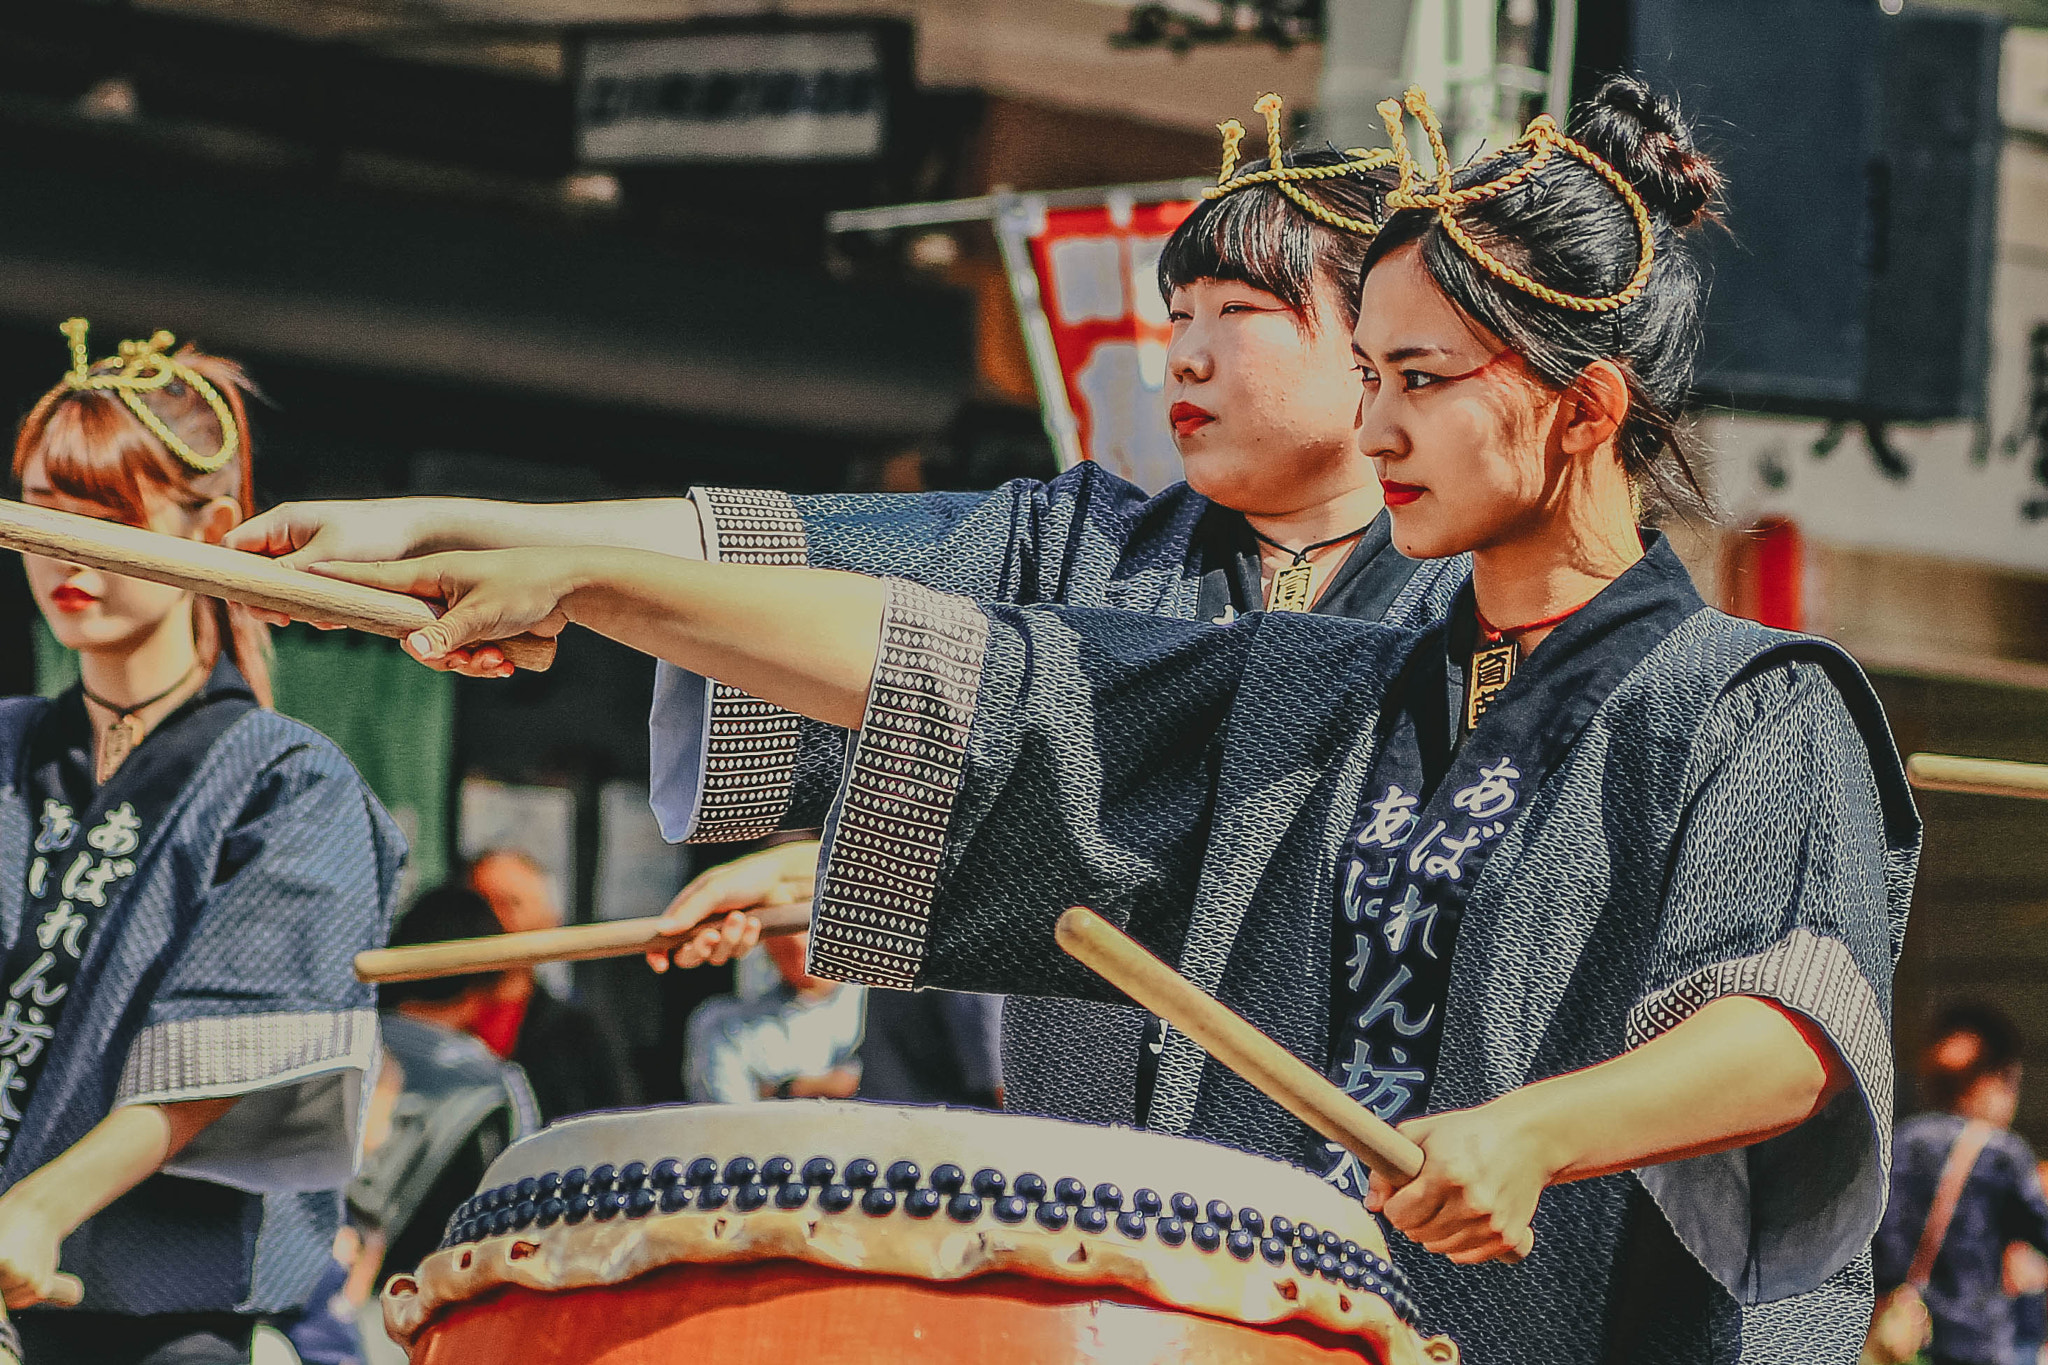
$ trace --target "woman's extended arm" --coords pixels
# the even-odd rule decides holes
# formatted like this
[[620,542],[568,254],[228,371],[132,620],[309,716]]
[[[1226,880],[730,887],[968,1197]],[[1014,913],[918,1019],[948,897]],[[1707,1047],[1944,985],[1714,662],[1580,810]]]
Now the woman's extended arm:
[[1530,1222],[1545,1187],[1746,1146],[1786,1132],[1816,1115],[1850,1080],[1832,1044],[1773,1003],[1745,995],[1714,1000],[1674,1028],[1610,1061],[1523,1087],[1482,1106],[1410,1120],[1400,1129],[1425,1148],[1425,1165],[1417,1179],[1397,1191],[1375,1176],[1368,1204],[1411,1239],[1460,1263],[1475,1263],[1530,1249]]
[[633,499],[597,502],[535,504],[455,497],[404,497],[391,499],[289,503],[261,514],[235,528],[225,540],[230,547],[277,557],[296,569],[327,559],[396,559],[441,551],[590,545],[645,549],[688,558],[702,558],[703,542],[698,508],[690,498]]
[[69,1149],[0,1195],[0,1294],[9,1310],[46,1302],[69,1306],[79,1303],[83,1288],[76,1277],[59,1272],[59,1251],[64,1240],[89,1218],[153,1174],[235,1104],[238,1096],[161,1105],[141,1104],[118,1107]]
[[573,621],[630,647],[827,723],[858,728],[877,661],[887,588],[884,580],[825,570],[702,563],[638,549],[582,548],[443,553],[395,563],[320,563],[319,572],[448,604],[444,616],[405,639],[405,649],[428,663],[471,644],[527,632],[554,634]]

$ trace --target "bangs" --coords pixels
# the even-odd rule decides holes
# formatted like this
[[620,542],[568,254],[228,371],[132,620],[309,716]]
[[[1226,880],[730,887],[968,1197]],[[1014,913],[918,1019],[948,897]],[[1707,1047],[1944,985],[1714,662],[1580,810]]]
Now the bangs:
[[1204,279],[1241,283],[1273,295],[1306,320],[1312,316],[1317,246],[1306,220],[1280,192],[1268,186],[1257,186],[1201,203],[1168,240],[1159,257],[1158,272],[1161,295],[1169,299],[1174,290]]
[[[1277,297],[1311,328],[1320,326],[1315,299],[1319,282],[1326,284],[1339,301],[1339,320],[1347,330],[1356,323],[1359,269],[1370,238],[1317,220],[1271,184],[1257,184],[1200,203],[1163,247],[1157,270],[1162,297],[1169,299],[1174,290],[1204,279],[1241,283]],[[1347,217],[1377,222],[1383,217],[1383,195],[1394,183],[1392,176],[1375,171],[1350,173],[1321,180],[1297,182],[1294,187],[1326,208]],[[1342,164],[1346,158],[1335,150],[1315,149],[1287,155],[1289,167],[1315,167]],[[1256,173],[1269,164],[1261,159],[1237,168],[1240,175]]]
[[118,397],[102,392],[55,391],[25,420],[16,442],[13,476],[19,486],[32,459],[41,455],[44,474],[54,492],[106,509],[117,520],[139,526],[148,524],[150,494],[174,496],[180,482],[167,450],[137,422]]

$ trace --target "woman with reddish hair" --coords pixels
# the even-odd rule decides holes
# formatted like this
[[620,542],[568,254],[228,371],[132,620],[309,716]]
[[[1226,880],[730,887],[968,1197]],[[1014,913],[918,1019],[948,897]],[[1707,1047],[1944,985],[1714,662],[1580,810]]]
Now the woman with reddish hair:
[[[80,681],[55,699],[0,698],[0,1290],[30,1362],[246,1361],[258,1318],[302,1307],[327,1261],[357,1143],[357,1114],[376,1046],[375,997],[349,970],[354,952],[383,943],[404,851],[401,836],[345,758],[322,735],[272,712],[266,632],[242,607],[48,558],[25,557],[31,592],[57,641],[78,652]],[[23,420],[11,466],[24,501],[216,543],[252,508],[243,370],[161,333],[91,364],[83,320],[66,323],[74,365]]]

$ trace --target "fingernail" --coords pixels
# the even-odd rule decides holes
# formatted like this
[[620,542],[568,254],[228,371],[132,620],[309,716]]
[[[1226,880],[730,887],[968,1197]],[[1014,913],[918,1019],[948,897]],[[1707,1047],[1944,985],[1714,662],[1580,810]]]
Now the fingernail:
[[436,657],[437,652],[433,647],[432,641],[428,633],[422,630],[414,632],[407,637],[407,645],[419,656],[425,658]]

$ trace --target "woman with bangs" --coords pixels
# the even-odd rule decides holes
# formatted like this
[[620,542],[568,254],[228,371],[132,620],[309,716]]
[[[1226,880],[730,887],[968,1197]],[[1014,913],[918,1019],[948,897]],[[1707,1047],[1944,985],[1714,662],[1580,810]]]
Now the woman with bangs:
[[[1357,439],[1387,488],[1395,548],[1417,558],[1471,557],[1447,617],[1419,631],[1270,611],[1219,627],[1063,606],[980,604],[898,580],[704,564],[605,548],[446,555],[323,571],[447,604],[406,646],[422,658],[570,621],[854,731],[812,915],[812,970],[874,985],[1013,991],[1107,1002],[1115,993],[1058,949],[1053,926],[1065,905],[1091,904],[1420,1144],[1425,1164],[1393,1190],[1176,1034],[1160,1057],[1150,1125],[1321,1168],[1406,1235],[1393,1245],[1429,1329],[1449,1332],[1473,1365],[1852,1363],[1871,1318],[1870,1242],[1883,1207],[1891,1107],[1890,988],[1919,846],[1919,825],[1879,703],[1855,664],[1834,645],[1729,617],[1704,605],[1667,541],[1641,524],[1641,502],[1691,483],[1678,416],[1690,384],[1704,286],[1687,241],[1720,189],[1677,109],[1633,78],[1610,79],[1565,135],[1545,117],[1497,159],[1454,175],[1419,92],[1406,105],[1439,145],[1433,185],[1406,155],[1402,105],[1382,105],[1404,170],[1367,257],[1354,348],[1364,382]],[[1259,1250],[1308,1274],[1325,1272],[1298,1228]],[[1100,1121],[1124,1112],[1131,1078],[1104,1071],[1091,1104]],[[723,933],[708,925],[685,950],[694,961]]]
[[[0,698],[0,1290],[29,1362],[246,1362],[259,1319],[303,1308],[328,1260],[355,1154],[364,1079],[376,1054],[374,994],[351,973],[353,953],[385,941],[403,840],[347,761],[324,737],[271,711],[266,628],[238,606],[56,560],[25,556],[30,589],[54,637],[78,655],[80,681],[54,699]],[[243,371],[161,333],[91,365],[83,320],[66,323],[75,364],[21,424],[12,467],[23,501],[217,543],[253,505]]]
[[[1202,201],[1162,248],[1157,279],[1172,324],[1164,399],[1187,480],[1153,496],[1089,461],[1045,484],[1021,479],[988,493],[793,496],[771,491],[696,488],[687,499],[539,506],[434,498],[285,505],[236,530],[228,542],[303,566],[318,561],[396,558],[433,550],[600,543],[736,562],[796,563],[894,576],[989,602],[1063,602],[1220,623],[1267,606],[1406,625],[1440,618],[1461,575],[1457,566],[1418,564],[1394,549],[1376,475],[1354,440],[1360,381],[1350,346],[1360,265],[1392,180],[1381,159],[1313,149],[1282,154],[1280,100],[1269,94],[1257,106],[1266,119],[1268,158],[1236,164],[1237,125],[1226,124],[1226,164],[1214,197]],[[672,841],[717,842],[820,827],[836,791],[848,735],[662,663],[651,722],[653,806]],[[1162,1033],[1135,1009],[1033,999],[1012,1001],[1005,1017],[1006,1105],[1033,1113],[1076,1116],[1105,1071],[1135,1078],[1134,1103],[1120,1118],[1143,1123]],[[788,842],[710,870],[685,889],[670,912],[681,920],[810,898],[820,845]],[[487,676],[508,671],[488,646],[451,662]],[[749,944],[745,917],[733,914],[713,961]],[[1286,188],[1265,176],[1278,165]]]

